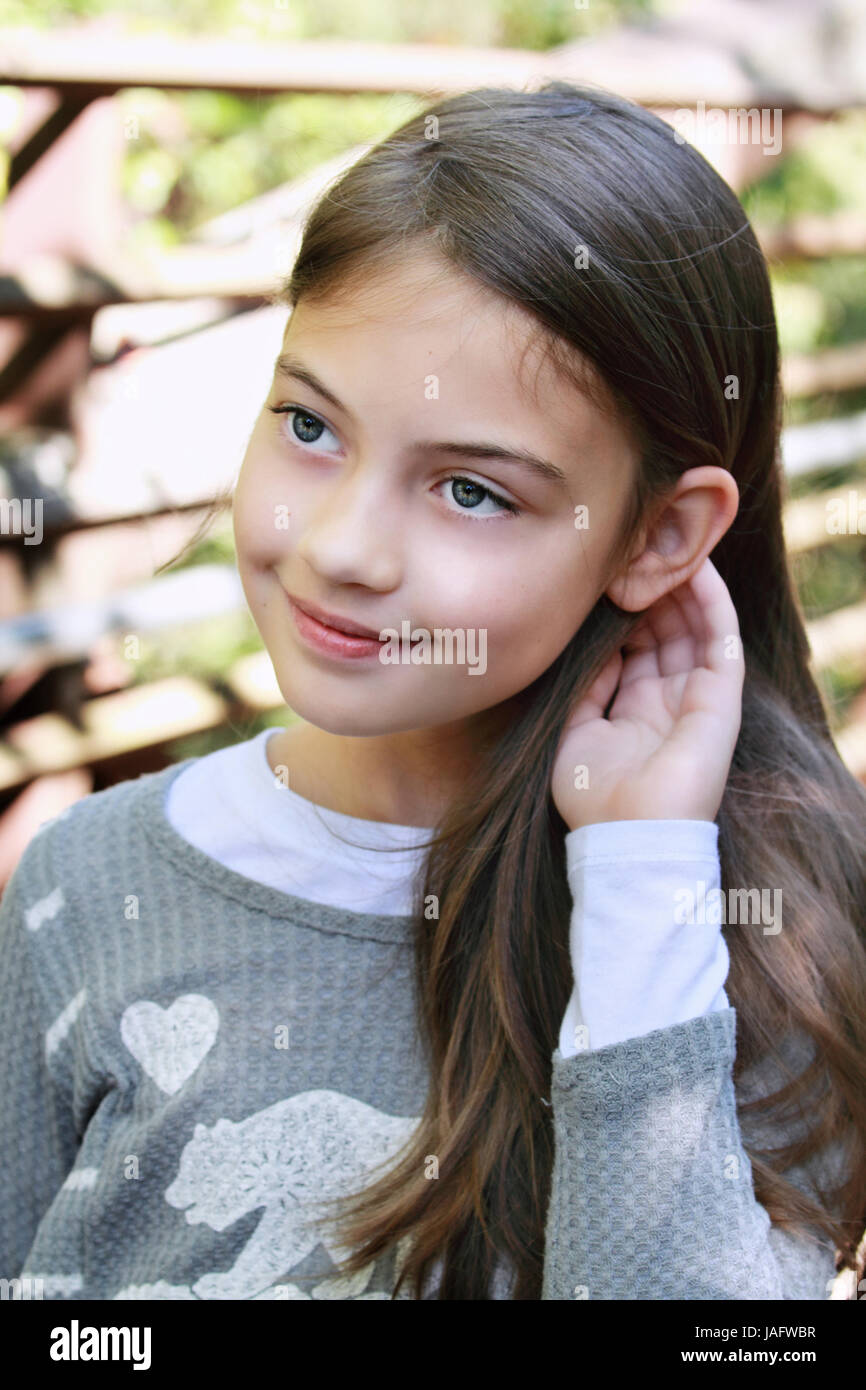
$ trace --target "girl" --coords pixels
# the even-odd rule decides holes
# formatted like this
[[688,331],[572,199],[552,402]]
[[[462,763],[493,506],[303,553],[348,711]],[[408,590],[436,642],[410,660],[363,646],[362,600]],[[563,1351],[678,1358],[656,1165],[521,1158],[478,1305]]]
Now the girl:
[[[238,563],[249,604],[296,724],[94,794],[40,830],[19,863],[0,912],[3,990],[3,1272],[41,1281],[47,1298],[826,1299],[839,1253],[851,1263],[866,1214],[866,796],[837,757],[815,680],[781,535],[779,350],[766,265],[737,198],[703,158],[654,115],[607,92],[554,82],[533,93],[483,88],[431,106],[360,159],[316,205],[282,298],[292,309],[269,391],[250,439],[233,501]],[[204,387],[194,408],[219,409]]]

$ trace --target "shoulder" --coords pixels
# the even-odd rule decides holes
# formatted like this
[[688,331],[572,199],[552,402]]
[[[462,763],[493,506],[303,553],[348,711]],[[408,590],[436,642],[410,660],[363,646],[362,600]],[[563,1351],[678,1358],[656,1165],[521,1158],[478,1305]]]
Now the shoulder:
[[62,885],[65,892],[74,894],[78,890],[89,896],[133,859],[154,854],[146,834],[147,822],[158,814],[171,780],[178,773],[179,763],[164,769],[120,782],[103,790],[91,793],[41,825],[29,841],[16,866],[8,887],[24,898],[32,900]]

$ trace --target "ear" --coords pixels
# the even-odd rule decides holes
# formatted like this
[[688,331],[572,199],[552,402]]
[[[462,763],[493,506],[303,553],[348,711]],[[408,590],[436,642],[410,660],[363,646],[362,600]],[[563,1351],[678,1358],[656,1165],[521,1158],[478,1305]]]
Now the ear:
[[649,608],[663,595],[690,579],[732,524],[739,506],[739,493],[735,480],[726,469],[708,465],[688,469],[652,519],[646,524],[639,540],[637,552],[617,574],[605,591],[613,602],[626,611],[639,612]]

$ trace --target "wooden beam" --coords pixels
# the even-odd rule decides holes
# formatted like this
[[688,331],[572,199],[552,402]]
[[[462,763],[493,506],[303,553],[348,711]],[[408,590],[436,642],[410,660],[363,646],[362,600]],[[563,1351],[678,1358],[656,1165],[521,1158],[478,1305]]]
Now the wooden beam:
[[131,282],[108,282],[71,265],[65,282],[40,283],[21,272],[14,276],[0,276],[0,317],[40,319],[49,323],[76,324],[92,318],[98,309],[132,304],[219,298],[227,301],[227,313],[234,307],[253,308],[269,304],[281,278],[275,272],[271,274],[260,268],[257,272],[232,274],[230,265],[225,265],[223,275],[197,276],[184,285],[181,281],[163,282],[154,277],[145,282],[140,275]]
[[[42,531],[44,540],[54,540],[71,533],[77,534],[100,528],[128,524],[134,525],[164,517],[187,513],[201,512],[205,516],[212,508],[218,512],[231,507],[231,498],[221,495],[211,499],[175,503],[139,512],[92,517],[76,513],[55,521],[47,520],[43,522]],[[10,532],[0,531],[0,548],[9,547],[19,551],[23,544],[21,536]]]
[[771,227],[753,220],[753,228],[764,253],[770,261],[800,258],[814,259],[841,255],[866,255],[866,215],[852,211],[844,211],[826,216],[805,216],[795,217],[781,226]]
[[185,677],[175,677],[87,701],[82,708],[85,727],[81,733],[59,715],[45,714],[10,728],[0,746],[0,789],[10,789],[27,783],[39,775],[69,771],[137,749],[142,749],[223,725],[229,716],[227,703],[204,683]]
[[267,652],[263,650],[238,659],[233,665],[226,679],[227,686],[245,707],[259,711],[265,711],[277,708],[285,703],[277,682],[272,662]]
[[532,51],[440,45],[351,42],[340,40],[267,41],[232,38],[168,36],[148,34],[94,37],[71,29],[64,33],[8,31],[0,36],[0,81],[20,86],[53,86],[73,94],[110,95],[129,87],[189,90],[220,90],[258,98],[295,92],[336,94],[455,91],[487,82],[520,83],[546,67],[544,54]]
[[[0,275],[0,317],[44,318],[48,322],[75,323],[91,319],[96,310],[103,307],[131,302],[130,286],[116,284],[95,269],[76,265],[55,254],[40,253],[13,274]],[[160,296],[147,294],[148,299]]]
[[221,90],[259,98],[293,93],[414,93],[424,96],[444,95],[487,85],[523,87],[551,77],[600,85],[646,105],[713,105],[775,107],[824,113],[866,101],[866,91],[857,85],[827,91],[819,84],[773,83],[755,77],[732,43],[728,48],[678,32],[676,25],[662,22],[652,28],[622,26],[611,32],[571,42],[546,52],[503,48],[331,40],[251,40],[203,36],[183,37],[147,34],[99,36],[73,29],[57,32],[7,31],[0,36],[0,81],[19,86],[52,86],[90,98],[132,87],[191,90]]
[[[866,410],[845,416],[833,417],[783,429],[781,447],[784,471],[788,478],[800,477],[824,469],[853,466],[866,454]],[[783,362],[783,378],[786,369]]]
[[[866,541],[866,492],[851,485],[823,491],[819,494],[788,501],[783,509],[783,521],[786,549],[792,553],[801,553],[826,545],[835,544],[843,536],[857,536]],[[834,529],[838,517],[845,529]]]
[[828,392],[833,393],[857,388],[866,384],[866,342],[858,342],[840,347],[827,349],[814,354],[790,355],[782,363],[782,380],[785,394],[792,397],[804,397]]
[[13,155],[10,163],[7,181],[7,194],[65,131],[89,104],[92,98],[84,92],[65,94],[54,110]]
[[[75,326],[70,320],[54,320],[49,322],[38,321],[31,326],[27,335],[8,361],[0,369],[0,403],[12,397],[48,355]],[[9,538],[4,535],[0,535],[0,544]]]

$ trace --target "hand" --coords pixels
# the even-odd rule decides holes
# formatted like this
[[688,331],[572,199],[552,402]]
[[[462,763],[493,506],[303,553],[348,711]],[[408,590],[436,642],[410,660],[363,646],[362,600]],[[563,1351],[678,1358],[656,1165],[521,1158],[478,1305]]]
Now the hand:
[[[621,650],[615,653],[571,715],[560,742],[550,785],[554,803],[571,831],[584,824],[633,819],[714,819],[721,803],[740,727],[745,666],[737,614],[727,587],[708,557],[692,578],[652,604]],[[607,717],[602,713],[616,690],[616,697]]]

